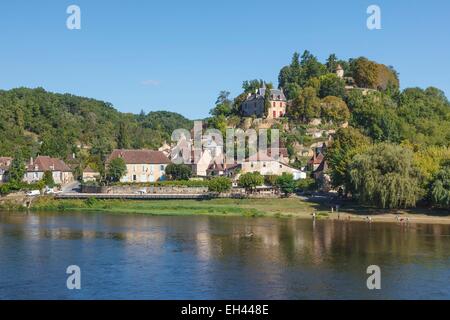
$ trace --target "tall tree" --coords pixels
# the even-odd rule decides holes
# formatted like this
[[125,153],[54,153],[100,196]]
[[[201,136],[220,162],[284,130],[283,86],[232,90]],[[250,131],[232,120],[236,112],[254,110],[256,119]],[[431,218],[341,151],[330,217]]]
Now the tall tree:
[[344,80],[340,79],[336,74],[330,73],[325,75],[324,75],[319,78],[319,96],[320,98],[324,98],[328,96],[334,96],[342,98],[344,98],[345,94],[345,84]]
[[126,165],[125,161],[121,158],[116,158],[112,160],[109,163],[107,168],[106,179],[109,182],[118,182],[124,176],[127,171]]
[[345,193],[353,192],[352,187],[352,181],[350,175],[350,168],[349,166],[354,156],[363,151],[370,145],[370,139],[362,134],[359,130],[351,127],[346,128],[340,128],[333,137],[333,141],[326,154],[326,159],[330,168],[332,186],[337,187],[342,187]]
[[338,63],[339,65],[337,57],[334,53],[332,55],[331,53],[326,62],[327,71],[330,73],[335,73],[337,69]]
[[306,122],[312,119],[312,118],[316,118],[320,116],[320,100],[317,96],[315,89],[310,87],[307,87],[302,90],[298,96],[292,103],[290,110],[290,115],[295,119],[300,120]]
[[123,121],[122,120],[119,124],[119,129],[117,139],[117,147],[120,149],[125,149],[129,148],[130,144],[130,142],[128,132],[128,128],[127,124]]
[[296,187],[296,183],[292,174],[284,172],[280,177],[279,175],[276,181],[276,185],[281,189],[279,190],[286,196],[293,193],[294,192]]
[[350,114],[349,110],[345,102],[341,98],[333,96],[328,96],[321,100],[321,117],[325,120],[339,125],[344,123],[348,121]]
[[264,183],[264,179],[262,175],[258,172],[249,172],[244,174],[243,174],[239,177],[238,184],[241,187],[245,188],[247,193],[248,192],[253,192],[253,191],[256,187],[261,185]]
[[433,205],[437,207],[445,208],[450,209],[450,162],[447,162],[446,165],[442,166],[440,170],[435,174],[431,183],[429,193],[430,191],[430,197]]
[[10,183],[17,184],[21,183],[23,179],[26,172],[25,163],[25,162],[22,156],[22,152],[20,151],[16,151],[16,152],[13,159],[7,172],[7,176]]
[[420,187],[419,181],[419,171],[413,164],[411,150],[397,145],[382,143],[369,148],[366,152],[356,155],[350,164],[350,174],[355,195],[361,203],[372,205],[383,208],[387,208],[414,207],[423,193]]

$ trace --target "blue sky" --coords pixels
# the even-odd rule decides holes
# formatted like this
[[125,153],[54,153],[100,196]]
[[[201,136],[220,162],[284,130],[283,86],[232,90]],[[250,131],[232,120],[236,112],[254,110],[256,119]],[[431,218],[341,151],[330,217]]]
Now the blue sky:
[[[450,94],[450,2],[445,0],[426,1],[422,0],[371,1],[359,0],[323,1],[282,0],[274,1],[254,0],[200,1],[157,1],[49,0],[31,1],[16,0],[0,3],[0,89],[9,89],[20,86],[33,87],[41,86],[50,91],[71,93],[108,101],[121,111],[137,113],[142,109],[146,111],[167,110],[178,112],[192,119],[207,116],[220,90],[228,90],[234,95],[239,94],[243,80],[259,78],[276,83],[280,68],[289,63],[293,52],[307,49],[324,61],[330,53],[336,53],[340,59],[363,56],[395,67],[400,74],[402,88],[435,86]],[[382,29],[370,31],[366,27],[366,8],[374,3],[381,7]],[[66,29],[67,7],[76,3],[81,9],[81,30]]]

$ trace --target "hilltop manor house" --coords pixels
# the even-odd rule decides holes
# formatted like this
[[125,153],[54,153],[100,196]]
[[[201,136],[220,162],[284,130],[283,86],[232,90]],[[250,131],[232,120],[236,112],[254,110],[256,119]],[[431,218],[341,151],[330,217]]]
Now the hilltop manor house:
[[[264,117],[265,109],[265,97],[266,87],[258,89],[254,94],[249,93],[246,99],[242,105],[242,112],[244,116],[250,116],[254,115],[259,118]],[[270,107],[267,113],[267,119],[273,119],[283,117],[286,113],[287,100],[284,94],[282,89],[270,89],[270,93],[269,97]]]

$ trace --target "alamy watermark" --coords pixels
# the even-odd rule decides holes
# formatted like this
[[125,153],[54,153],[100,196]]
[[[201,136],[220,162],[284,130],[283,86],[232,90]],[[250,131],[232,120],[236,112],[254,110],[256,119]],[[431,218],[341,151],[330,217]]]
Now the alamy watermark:
[[375,289],[380,290],[381,288],[381,270],[379,266],[377,265],[371,265],[367,267],[366,273],[371,275],[367,279],[366,283],[367,287],[370,291]]
[[81,10],[79,6],[75,5],[70,5],[69,7],[68,5],[66,12],[69,16],[66,21],[66,27],[70,30],[80,30],[81,28]]
[[379,30],[382,28],[381,25],[381,8],[377,5],[370,5],[367,9],[367,14],[371,15],[367,18],[366,24],[368,29],[371,30]]
[[[207,129],[203,135],[203,125],[201,121],[195,121],[193,131],[182,129],[177,129],[172,132],[171,140],[177,144],[171,151],[171,159],[174,164],[190,164],[199,162],[205,150],[209,150],[212,158],[211,161],[218,160],[222,163],[233,164],[266,159],[278,161],[280,157],[280,135],[278,129],[259,129],[258,132],[254,129],[250,128],[245,131],[241,129],[227,128],[225,134],[225,140],[221,131],[216,129]],[[270,148],[267,147],[270,139]]]
[[66,281],[66,285],[67,289],[72,290],[76,289],[79,290],[81,289],[81,270],[79,266],[75,265],[69,265],[66,270],[66,274],[70,274]]

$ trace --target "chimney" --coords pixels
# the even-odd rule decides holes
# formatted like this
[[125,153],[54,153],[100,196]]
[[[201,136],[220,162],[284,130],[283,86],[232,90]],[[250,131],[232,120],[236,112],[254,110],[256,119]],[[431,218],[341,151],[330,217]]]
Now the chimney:
[[32,167],[33,163],[33,157],[30,157],[30,164]]

